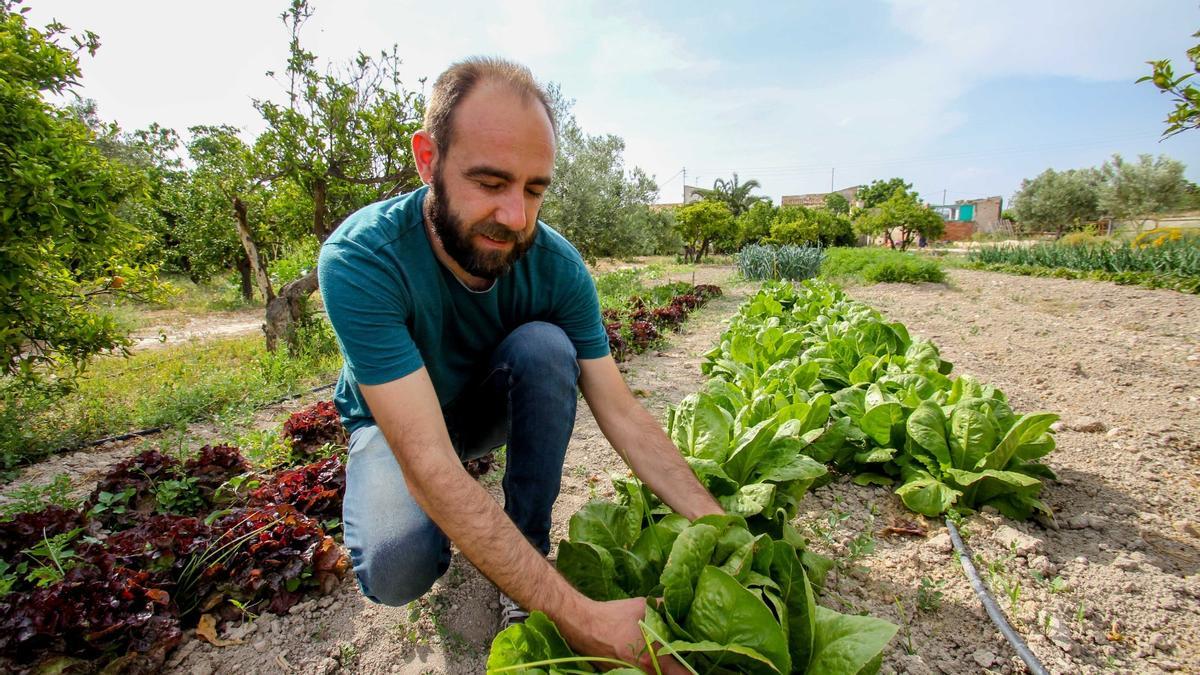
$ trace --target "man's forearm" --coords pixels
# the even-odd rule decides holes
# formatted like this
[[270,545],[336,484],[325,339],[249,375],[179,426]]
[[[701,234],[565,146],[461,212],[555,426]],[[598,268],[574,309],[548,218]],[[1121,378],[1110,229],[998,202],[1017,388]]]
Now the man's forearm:
[[398,448],[402,442],[417,451],[396,453],[409,489],[416,502],[477,568],[500,588],[524,607],[543,611],[554,620],[578,619],[586,598],[573,589],[524,537],[492,497],[465,472],[446,439],[440,443],[435,434],[425,438],[406,437],[402,430],[383,430],[392,448]]
[[634,401],[618,419],[608,420],[597,418],[598,423],[614,447],[638,477],[657,495],[675,511],[690,519],[713,513],[723,513],[722,508],[697,480],[689,465],[655,419],[638,402]]

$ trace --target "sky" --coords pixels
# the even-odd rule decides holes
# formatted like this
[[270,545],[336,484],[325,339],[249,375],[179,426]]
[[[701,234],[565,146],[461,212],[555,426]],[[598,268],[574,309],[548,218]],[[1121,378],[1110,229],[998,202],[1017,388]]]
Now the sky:
[[[756,179],[776,204],[782,195],[820,192],[900,175],[933,204],[1000,194],[1007,202],[1023,180],[1046,170],[1098,166],[1112,155],[1164,154],[1188,164],[1187,178],[1200,183],[1200,129],[1161,140],[1171,99],[1137,78],[1149,73],[1148,59],[1170,58],[1180,67],[1200,25],[1198,0],[896,0],[829,2],[806,1],[741,3],[525,0],[416,3],[394,0],[312,0],[316,12],[301,32],[302,44],[325,65],[345,65],[359,50],[373,55],[397,45],[407,88],[424,90],[452,62],[472,54],[501,55],[527,64],[541,81],[558,82],[582,128],[590,134],[615,134],[626,141],[625,162],[656,177],[662,202],[680,202],[683,183],[709,188],[716,178]],[[252,100],[282,100],[284,85],[266,72],[284,70],[289,35],[280,18],[285,0],[211,0],[203,4],[134,0],[28,0],[30,22],[40,26],[54,17],[72,29],[96,31],[103,45],[94,57],[83,56],[79,95],[96,100],[100,116],[130,130],[156,123],[181,130],[196,124],[233,124],[250,138],[265,127]]]

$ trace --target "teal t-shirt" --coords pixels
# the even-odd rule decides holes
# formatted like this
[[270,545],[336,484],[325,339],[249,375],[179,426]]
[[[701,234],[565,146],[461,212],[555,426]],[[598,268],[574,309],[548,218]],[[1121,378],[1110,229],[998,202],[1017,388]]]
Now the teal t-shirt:
[[520,260],[486,292],[468,291],[434,255],[423,220],[422,207],[427,188],[370,205],[349,216],[323,244],[319,258],[318,274],[324,304],[345,360],[335,393],[335,402],[349,432],[374,421],[357,385],[386,383],[426,367],[442,407],[455,400],[471,382],[480,380],[495,348],[513,329],[532,320],[558,324],[574,344],[579,359],[600,358],[610,353],[594,283],[577,250],[559,234],[540,221],[534,244]]

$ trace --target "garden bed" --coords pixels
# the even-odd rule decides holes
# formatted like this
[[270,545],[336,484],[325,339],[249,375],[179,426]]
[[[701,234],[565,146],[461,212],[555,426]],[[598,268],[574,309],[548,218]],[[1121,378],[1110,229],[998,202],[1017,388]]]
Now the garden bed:
[[[1057,450],[1045,459],[1062,480],[1048,483],[1041,497],[1056,511],[1058,531],[986,513],[966,519],[965,528],[980,569],[1000,604],[1051,672],[1157,672],[1200,669],[1200,656],[1191,638],[1199,632],[1200,511],[1193,495],[1200,484],[1200,392],[1195,384],[1200,362],[1200,300],[1192,296],[1079,281],[1014,277],[953,269],[950,285],[878,286],[849,289],[852,295],[907,325],[913,335],[932,339],[956,370],[1002,388],[1018,411],[1051,410],[1063,414]],[[846,477],[814,490],[801,504],[798,522],[815,550],[843,559],[820,602],[841,612],[865,612],[897,623],[901,631],[885,651],[884,672],[1021,672],[1021,666],[982,611],[952,557],[942,524],[910,513],[888,488],[856,486]],[[223,636],[241,643],[219,648],[190,638],[167,658],[168,672],[270,671],[322,672],[480,673],[497,624],[496,591],[457,554],[449,572],[423,599],[403,609],[370,605],[348,577],[329,595],[301,602],[286,614],[227,624]],[[695,313],[666,347],[631,359],[621,366],[634,392],[658,415],[701,385],[700,363],[751,286],[725,286],[726,293]],[[552,539],[566,538],[567,519],[593,496],[612,496],[607,473],[623,467],[583,405],[568,453]],[[496,472],[481,479],[497,497]]]

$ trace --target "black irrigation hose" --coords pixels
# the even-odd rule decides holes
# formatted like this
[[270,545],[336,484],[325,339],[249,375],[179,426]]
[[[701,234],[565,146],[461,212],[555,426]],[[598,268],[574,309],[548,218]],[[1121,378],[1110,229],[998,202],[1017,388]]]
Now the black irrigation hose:
[[969,551],[952,521],[947,518],[946,523],[954,547],[958,553],[964,571],[975,593],[992,621],[1012,646],[1033,675],[1048,675],[1048,672],[1008,622],[975,569]]
[[[157,434],[163,431],[165,427],[157,426],[106,437],[73,446],[62,448],[49,454],[55,454],[97,446],[107,443],[120,441]],[[306,391],[285,395],[257,406],[254,410],[260,410],[264,408],[297,398],[306,394],[315,392],[335,386],[337,382],[315,386]]]

